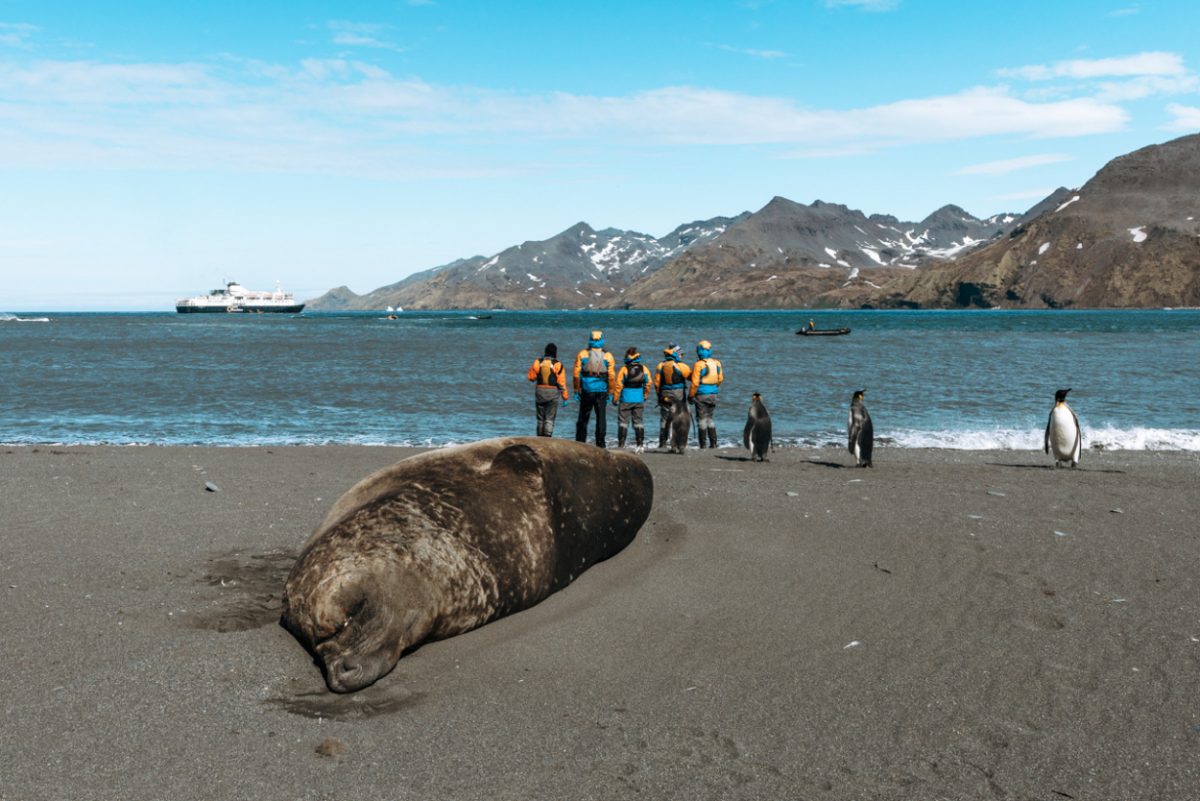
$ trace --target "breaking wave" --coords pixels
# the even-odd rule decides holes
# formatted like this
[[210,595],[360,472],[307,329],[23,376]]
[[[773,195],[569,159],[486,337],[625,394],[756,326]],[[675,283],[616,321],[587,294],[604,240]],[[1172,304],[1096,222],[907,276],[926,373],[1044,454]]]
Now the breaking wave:
[[[1043,446],[1044,429],[994,429],[989,430],[939,431],[897,431],[879,440],[881,445],[906,448],[934,448],[964,450],[1041,450]],[[1200,451],[1200,430],[1188,429],[1127,428],[1105,427],[1083,430],[1083,449],[1122,450],[1161,450]]]

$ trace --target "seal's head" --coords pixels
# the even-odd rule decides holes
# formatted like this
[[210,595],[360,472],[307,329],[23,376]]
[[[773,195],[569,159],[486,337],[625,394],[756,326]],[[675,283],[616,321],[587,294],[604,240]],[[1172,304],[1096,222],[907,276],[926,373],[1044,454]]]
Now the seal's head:
[[282,624],[310,651],[322,667],[328,688],[335,692],[351,692],[364,688],[390,672],[406,649],[424,640],[431,626],[429,587],[419,574],[404,565],[395,551],[382,547],[375,553],[340,549],[337,540],[326,540],[302,554],[286,583]]

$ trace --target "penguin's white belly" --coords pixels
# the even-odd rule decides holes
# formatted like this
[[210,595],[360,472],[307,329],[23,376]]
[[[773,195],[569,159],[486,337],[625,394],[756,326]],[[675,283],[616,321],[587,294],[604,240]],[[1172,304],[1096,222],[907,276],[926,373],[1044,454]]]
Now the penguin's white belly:
[[1076,448],[1078,433],[1075,421],[1072,412],[1063,405],[1055,408],[1052,414],[1050,437],[1051,451],[1057,461],[1078,460]]

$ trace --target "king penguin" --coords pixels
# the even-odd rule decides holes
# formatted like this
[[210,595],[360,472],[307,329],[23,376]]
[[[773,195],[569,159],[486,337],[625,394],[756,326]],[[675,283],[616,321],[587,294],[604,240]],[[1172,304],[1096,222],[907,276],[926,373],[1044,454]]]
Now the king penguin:
[[759,393],[753,393],[744,430],[744,446],[751,451],[751,460],[766,461],[768,452],[771,444],[772,433],[770,416]]
[[872,467],[873,433],[873,425],[869,414],[863,402],[865,390],[858,390],[853,394],[848,421],[848,449],[855,457],[857,467]]
[[683,454],[686,449],[692,423],[691,415],[686,401],[678,397],[673,397],[669,399],[671,404],[670,431],[670,442],[669,453]]
[[1057,390],[1055,396],[1055,404],[1050,414],[1045,432],[1044,451],[1048,454],[1053,453],[1056,469],[1069,461],[1070,468],[1076,468],[1081,454],[1081,432],[1077,417],[1073,411],[1066,403],[1066,396],[1072,390],[1068,389]]

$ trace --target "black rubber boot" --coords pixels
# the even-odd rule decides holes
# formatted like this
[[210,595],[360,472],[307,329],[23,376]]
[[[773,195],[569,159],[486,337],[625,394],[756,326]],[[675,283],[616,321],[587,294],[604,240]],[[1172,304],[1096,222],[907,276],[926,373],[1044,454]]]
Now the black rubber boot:
[[715,427],[708,428],[709,446],[712,450],[713,449],[717,448],[717,432]]

